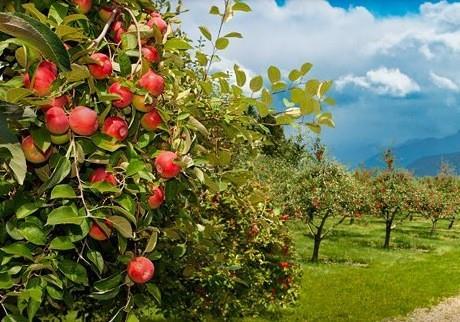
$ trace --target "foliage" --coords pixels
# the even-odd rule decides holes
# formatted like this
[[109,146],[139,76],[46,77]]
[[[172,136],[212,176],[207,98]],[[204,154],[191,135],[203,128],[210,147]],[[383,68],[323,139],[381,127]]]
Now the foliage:
[[[256,312],[274,303],[288,303],[294,298],[294,265],[277,265],[289,261],[289,242],[278,213],[264,197],[264,190],[254,182],[250,158],[242,168],[237,161],[242,145],[252,157],[269,141],[267,127],[259,119],[272,115],[278,125],[297,122],[301,116],[311,116],[306,125],[318,133],[321,125],[334,126],[330,113],[323,110],[323,105],[334,103],[326,94],[332,82],[304,79],[312,66],[307,63],[290,72],[286,82],[275,65],[268,68],[268,87],[260,75],[248,80],[245,71],[235,64],[233,71],[215,71],[211,65],[239,33],[232,32],[222,35],[222,25],[237,14],[251,10],[245,2],[225,0],[222,8],[213,6],[209,12],[221,21],[216,35],[205,26],[199,27],[204,37],[196,47],[179,27],[179,15],[183,10],[180,0],[175,9],[166,1],[95,1],[88,10],[65,1],[41,1],[8,1],[0,4],[5,11],[0,18],[0,72],[0,108],[1,212],[0,256],[2,263],[0,278],[1,302],[11,318],[19,320],[68,311],[73,320],[85,318],[106,320],[137,319],[132,313],[146,306],[157,307],[163,314],[198,319],[211,315],[226,317]],[[97,127],[104,129],[109,117],[117,117],[128,124],[128,132],[86,134],[70,118],[72,130],[58,137],[48,131],[43,108],[67,97],[71,98],[62,108],[71,115],[77,105],[89,107],[84,113],[97,113]],[[141,254],[155,262],[155,279],[143,285],[134,284],[125,274],[125,267],[132,258]],[[142,122],[144,112],[121,100],[129,101],[128,91],[155,106],[163,122],[156,131],[149,130]],[[154,161],[163,149],[175,152],[174,167],[182,170],[176,177],[163,176]],[[91,69],[100,62],[90,55],[96,52],[108,55],[114,72],[102,79]],[[39,88],[36,73],[43,72],[44,61],[50,74],[57,65],[59,72],[52,77],[51,88]],[[150,209],[149,198],[158,185],[164,190],[166,202],[158,209]],[[284,101],[285,110],[275,111],[272,96],[281,91],[289,92],[292,98]],[[153,45],[162,58],[160,62],[150,62],[141,49]],[[98,242],[87,235],[96,224],[109,239]],[[95,182],[93,170],[102,167],[106,170],[104,182]],[[163,78],[165,82],[164,93],[148,82]],[[168,24],[165,28],[149,20],[158,18],[157,11]],[[40,158],[26,164],[25,157],[31,160],[30,149]],[[97,11],[109,7],[107,17]],[[33,145],[24,146],[29,134]],[[256,116],[249,114],[250,106],[255,108]],[[78,120],[90,123],[90,117]],[[123,86],[123,93],[115,90]]]

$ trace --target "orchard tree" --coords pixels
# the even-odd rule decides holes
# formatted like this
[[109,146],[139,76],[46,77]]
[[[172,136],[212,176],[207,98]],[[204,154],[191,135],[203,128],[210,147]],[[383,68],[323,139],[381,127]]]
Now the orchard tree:
[[[220,22],[215,33],[201,25],[202,40],[195,46],[179,26],[179,15],[183,12],[182,1],[174,8],[168,1],[94,0],[7,0],[0,3],[0,203],[1,222],[0,239],[0,302],[6,317],[3,321],[44,319],[50,315],[75,320],[108,321],[133,320],[147,308],[157,309],[166,316],[175,316],[185,320],[202,319],[207,316],[230,317],[261,311],[274,302],[289,303],[295,295],[292,282],[297,268],[288,261],[289,237],[261,186],[254,181],[250,158],[245,168],[236,167],[234,160],[244,146],[249,156],[257,155],[267,141],[267,127],[258,120],[272,114],[278,125],[290,124],[306,116],[310,130],[319,131],[322,125],[333,126],[330,113],[323,110],[324,104],[334,104],[326,94],[332,82],[304,79],[312,64],[306,63],[282,78],[279,68],[269,66],[266,82],[261,74],[248,80],[246,74],[237,64],[232,71],[216,71],[212,66],[220,54],[241,33],[225,30],[224,24],[236,14],[251,11],[245,2],[225,0],[221,7],[213,6],[210,11]],[[285,108],[274,108],[272,95],[281,91],[291,94],[284,102]],[[247,111],[255,106],[257,118]]]
[[311,261],[316,262],[318,261],[321,242],[339,225],[347,218],[349,218],[359,212],[359,204],[355,203],[356,199],[357,183],[349,172],[342,166],[325,158],[324,153],[324,147],[321,145],[316,145],[313,152],[316,159],[310,162],[305,162],[301,168],[292,177],[292,189],[290,192],[299,208],[302,218],[305,220],[308,230],[314,241],[313,250]]
[[439,172],[434,178],[434,183],[438,190],[444,195],[444,199],[448,202],[451,207],[450,212],[446,215],[450,220],[448,228],[451,229],[453,226],[456,219],[456,215],[460,210],[460,183],[457,176],[454,168],[448,163],[442,161]]
[[390,246],[391,233],[394,226],[395,220],[403,220],[407,215],[410,210],[411,191],[413,187],[413,179],[411,174],[405,171],[394,168],[394,160],[392,152],[389,149],[384,155],[387,168],[376,175],[373,179],[371,187],[371,191],[373,198],[373,213],[385,220],[385,239],[383,247],[388,249]]

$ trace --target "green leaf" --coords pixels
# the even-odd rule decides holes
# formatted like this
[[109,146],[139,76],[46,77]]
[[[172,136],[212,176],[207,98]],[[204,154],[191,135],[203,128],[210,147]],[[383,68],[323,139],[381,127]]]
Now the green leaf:
[[120,75],[123,76],[128,76],[131,72],[132,68],[131,61],[128,55],[124,52],[120,52],[118,55],[118,59],[117,60],[120,67]]
[[115,199],[115,203],[116,202],[122,207],[130,213],[130,214],[135,213],[136,209],[136,203],[133,199],[133,198],[126,194],[124,194],[119,197],[120,198]]
[[335,106],[336,105],[336,101],[331,97],[328,97],[324,99],[324,102],[329,105],[331,106]]
[[311,69],[313,65],[310,63],[306,63],[302,65],[300,71],[302,73],[302,77],[303,76],[308,73]]
[[145,170],[145,163],[141,160],[137,159],[134,159],[130,160],[129,164],[126,169],[126,176],[129,177],[137,174],[141,171]]
[[298,88],[293,88],[291,91],[291,101],[295,103],[300,104],[305,101],[306,101],[306,97],[305,93],[302,89]]
[[250,6],[244,2],[237,2],[233,5],[232,9],[235,11],[250,12],[251,10]]
[[87,257],[95,266],[99,272],[101,274],[102,274],[104,267],[104,260],[101,253],[95,250],[89,250],[87,253]]
[[42,151],[46,151],[50,148],[51,144],[51,140],[50,133],[44,128],[37,128],[39,129],[35,129],[31,130],[31,134],[33,138],[34,144]]
[[131,238],[133,237],[133,233],[131,225],[128,220],[123,217],[117,216],[110,216],[106,218],[109,221],[113,224],[113,226],[123,237],[127,238]]
[[299,71],[295,69],[291,71],[288,76],[289,80],[294,81],[295,81],[301,77],[302,75],[300,71],[299,73]]
[[56,2],[51,5],[48,15],[49,18],[53,18],[54,20],[57,24],[61,24],[66,16],[68,12],[68,5],[57,2]]
[[87,67],[87,66],[75,64],[72,64],[71,67],[71,71],[70,71],[63,73],[64,77],[70,82],[76,82],[84,80],[90,77],[90,73]]
[[159,289],[155,284],[151,283],[148,283],[146,284],[147,290],[154,298],[157,302],[159,304],[161,304],[161,293]]
[[5,247],[0,248],[3,252],[7,254],[12,255],[15,257],[23,257],[30,260],[33,260],[32,252],[31,251],[24,243],[20,242],[17,242],[12,244],[4,246]]
[[228,33],[223,37],[228,38],[243,38],[242,34],[238,32],[231,32],[229,33]]
[[105,135],[101,133],[97,133],[91,137],[91,141],[98,147],[102,149],[111,152],[113,152],[126,145],[120,144],[115,140],[110,137]]
[[238,86],[241,87],[246,83],[246,75],[244,71],[240,69],[238,65],[234,65],[234,70],[237,83]]
[[62,206],[50,212],[47,219],[47,225],[73,224],[77,225],[81,225],[85,219],[85,217],[80,215],[77,211],[75,207],[69,206]]
[[199,29],[201,33],[202,33],[204,37],[210,41],[212,40],[212,36],[210,32],[206,26],[200,26]]
[[40,227],[30,222],[24,222],[26,223],[21,223],[18,228],[18,232],[28,241],[33,244],[38,245],[45,245],[46,243],[46,235],[43,229]]
[[36,201],[38,202],[27,203],[21,206],[16,212],[16,217],[19,219],[24,218],[32,214],[42,207],[43,206],[43,202],[41,201]]
[[122,282],[122,275],[120,274],[115,274],[115,275],[107,277],[107,278],[97,281],[94,284],[94,288],[99,291],[105,291],[113,289],[116,287],[120,286]]
[[0,275],[0,289],[7,289],[11,288],[14,284],[14,283],[10,275],[6,272],[1,272]]
[[311,131],[317,134],[320,134],[321,132],[321,127],[317,124],[309,123],[305,124],[310,128]]
[[215,15],[220,15],[220,12],[218,7],[213,5],[210,9],[209,13]]
[[62,184],[54,187],[51,193],[51,199],[66,199],[75,198],[77,197],[74,190],[73,189],[69,184]]
[[[9,161],[8,165],[13,172],[14,175],[17,182],[21,185],[23,184],[27,171],[27,166],[25,157],[22,149],[19,143],[10,143],[6,144],[0,144],[0,148],[4,148],[8,149],[12,157]],[[0,122],[0,127],[2,126],[1,121]],[[0,119],[2,115],[0,113]],[[0,131],[2,131],[1,127]]]
[[61,155],[58,155],[59,158],[51,175],[49,179],[38,189],[37,194],[40,195],[44,193],[45,191],[58,184],[68,176],[71,170],[71,162],[65,157]]
[[254,92],[256,92],[262,89],[263,84],[263,80],[261,76],[255,76],[255,77],[251,79],[250,84],[250,89]]
[[192,48],[192,47],[188,42],[183,39],[177,38],[171,38],[165,43],[164,48],[167,50],[175,49],[182,50],[187,50]]
[[270,66],[267,71],[268,77],[270,81],[272,84],[280,81],[281,79],[281,73],[279,69],[275,66]]
[[88,281],[87,272],[85,268],[80,264],[76,262],[69,260],[65,259],[59,263],[58,266],[59,270],[63,273],[64,276],[73,282],[77,283],[78,284],[88,285]]
[[155,248],[157,243],[159,231],[157,228],[153,228],[152,231],[146,246],[144,252],[144,253],[148,253],[152,252]]
[[229,40],[227,38],[221,37],[222,38],[218,38],[215,43],[215,46],[218,50],[222,50],[226,48],[229,44]]
[[57,236],[59,237],[55,237],[50,243],[49,247],[50,249],[59,250],[67,250],[74,249],[75,247],[71,239],[67,236]]
[[9,13],[0,13],[0,31],[1,31],[9,35],[20,39],[28,43],[40,51],[49,59],[57,63],[60,69],[66,71],[70,70],[70,57],[62,42],[54,32],[47,26],[39,21],[21,13],[16,12],[14,15]]

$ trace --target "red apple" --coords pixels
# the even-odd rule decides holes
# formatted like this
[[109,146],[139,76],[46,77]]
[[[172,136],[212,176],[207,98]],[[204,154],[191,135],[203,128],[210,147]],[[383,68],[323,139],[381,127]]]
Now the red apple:
[[157,171],[162,178],[167,179],[173,178],[179,175],[182,167],[174,162],[177,157],[176,153],[169,151],[161,151],[155,160],[154,164]]
[[160,207],[163,203],[165,199],[165,196],[164,191],[162,187],[157,187],[152,190],[151,194],[148,199],[148,204],[151,209],[156,209]]
[[148,258],[140,256],[141,257],[136,257],[131,260],[128,265],[127,270],[129,278],[134,282],[138,284],[143,284],[151,280],[154,274],[154,265]]
[[101,182],[105,182],[109,183],[113,185],[117,185],[117,182],[115,177],[111,172],[107,172],[104,168],[100,167],[92,171],[92,172],[89,177],[89,181],[92,183]]
[[87,107],[83,106],[76,106],[70,113],[69,118],[69,122],[71,130],[75,133],[79,135],[86,136],[91,136],[97,131],[98,127],[97,113],[93,110]]
[[157,74],[151,70],[147,72],[139,79],[138,84],[143,88],[147,90],[150,94],[154,96],[158,96],[161,95],[164,91],[165,83],[163,77]]
[[152,63],[159,63],[160,61],[160,56],[158,51],[155,47],[146,45],[142,47],[142,53],[144,58],[148,61]]
[[63,96],[56,97],[51,100],[50,104],[47,104],[40,106],[40,109],[45,112],[49,109],[53,107],[57,107],[62,109],[70,103],[70,97],[67,95],[61,95]]
[[63,109],[59,107],[52,107],[46,112],[45,117],[45,121],[46,127],[50,133],[56,135],[63,134],[67,132],[69,128],[69,121],[68,117]]
[[121,21],[116,21],[113,25],[112,29],[113,31],[113,39],[117,44],[121,42],[121,38],[123,33],[127,31],[123,28],[123,25]]
[[153,103],[151,104],[146,104],[145,101],[146,97],[141,95],[134,95],[133,98],[132,105],[139,111],[144,112],[148,112],[152,111],[155,107],[156,103],[156,99],[154,97],[153,99]]
[[281,216],[280,219],[282,222],[285,222],[289,220],[289,215],[287,214],[285,214]]
[[143,128],[149,131],[153,131],[157,129],[162,122],[161,116],[160,115],[156,109],[153,109],[153,110],[143,115],[141,119],[141,124]]
[[255,237],[259,234],[260,230],[257,224],[253,223],[250,227],[249,232],[250,237]]
[[74,3],[77,7],[78,11],[84,14],[88,13],[91,9],[92,5],[92,0],[73,0]]
[[290,266],[288,262],[282,261],[284,262],[279,262],[278,266],[282,269],[284,270],[285,269],[289,268],[289,266]]
[[21,146],[25,156],[26,160],[32,163],[37,164],[45,162],[50,156],[52,153],[52,151],[50,147],[47,151],[43,152],[37,147],[36,147],[32,136],[30,135],[29,135],[22,140],[22,142]]
[[38,96],[45,96],[49,94],[53,83],[57,77],[57,68],[55,64],[51,62],[47,61],[42,61],[37,67],[33,76],[32,80],[30,80],[30,75],[26,74],[24,77],[24,85],[28,88],[32,88]]
[[111,75],[112,73],[112,64],[109,57],[106,55],[102,53],[94,53],[91,57],[92,59],[96,61],[96,63],[87,65],[91,74],[94,78],[99,80],[104,79]]
[[104,6],[99,10],[98,14],[102,21],[106,23],[107,22],[109,21],[113,11],[113,9],[109,7]]
[[167,24],[162,18],[160,14],[155,12],[152,12],[151,14],[151,18],[147,23],[148,26],[152,28],[154,24],[158,29],[163,34],[166,32],[167,28]]
[[109,220],[104,220],[104,224],[98,223],[97,221],[93,221],[91,225],[91,227],[89,233],[88,233],[90,237],[96,240],[101,241],[107,240],[110,236],[112,231],[112,224]]
[[128,126],[127,122],[123,119],[119,117],[115,116],[111,117],[109,117],[105,119],[102,129],[102,133],[103,133],[116,139],[119,141],[123,141],[128,135]]
[[133,97],[133,95],[129,88],[122,86],[119,82],[115,82],[108,88],[108,92],[112,94],[116,94],[120,96],[120,99],[113,101],[112,104],[116,107],[120,109],[124,108],[130,105],[132,101]]

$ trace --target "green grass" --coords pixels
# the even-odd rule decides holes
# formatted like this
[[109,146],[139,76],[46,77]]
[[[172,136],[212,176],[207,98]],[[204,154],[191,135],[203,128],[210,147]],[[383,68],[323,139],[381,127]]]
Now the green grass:
[[320,264],[309,264],[313,242],[305,235],[306,229],[296,221],[290,224],[296,243],[304,273],[301,280],[301,292],[298,302],[291,308],[282,310],[264,317],[252,319],[245,319],[245,321],[329,321],[333,322],[346,321],[380,321],[385,318],[405,315],[418,307],[433,306],[445,297],[460,294],[460,229],[447,230],[447,222],[440,223],[438,231],[434,236],[430,236],[430,226],[428,222],[415,220],[411,222],[407,221],[397,227],[392,236],[392,249],[386,250],[382,249],[384,237],[384,223],[376,220],[358,222],[352,225],[344,224],[322,244],[320,252]]

